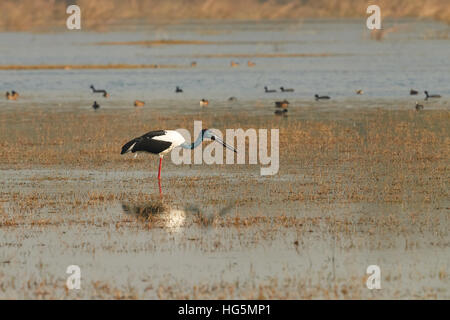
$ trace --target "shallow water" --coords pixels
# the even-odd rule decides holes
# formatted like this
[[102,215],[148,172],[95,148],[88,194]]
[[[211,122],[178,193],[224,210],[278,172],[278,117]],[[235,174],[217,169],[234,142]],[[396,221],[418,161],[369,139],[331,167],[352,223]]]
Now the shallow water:
[[[244,182],[256,178],[247,170],[241,170],[239,182],[223,173],[216,177],[225,185],[212,197],[204,187],[214,174],[211,170],[194,171],[196,192],[186,192],[184,186],[163,182],[163,198],[154,197],[150,200],[136,201],[129,192],[157,194],[156,182],[148,172],[136,171],[60,170],[0,170],[1,177],[3,221],[14,218],[18,224],[4,227],[1,238],[0,273],[5,291],[0,291],[0,298],[48,297],[59,298],[109,298],[113,297],[144,298],[243,298],[255,298],[259,296],[278,298],[448,298],[448,212],[443,208],[449,204],[444,199],[438,209],[434,203],[341,203],[337,202],[303,203],[284,201],[268,189],[281,180],[299,179],[287,175],[250,187],[252,197],[247,197],[249,186]],[[65,291],[65,268],[73,263],[82,268],[82,291]],[[119,201],[94,202],[86,207],[71,205],[97,191],[103,194],[119,194],[127,189],[126,199]],[[370,291],[365,288],[366,267],[373,264],[382,266],[382,291]],[[8,201],[4,196],[18,193],[46,199],[43,205],[21,210],[14,201]],[[171,181],[184,173],[181,169],[171,168],[166,179]],[[411,222],[411,212],[420,212],[419,222]]]
[[[94,99],[89,89],[90,84],[107,89],[111,95],[111,100],[167,100],[180,101],[192,99],[197,101],[203,97],[222,101],[233,95],[242,100],[289,98],[287,99],[311,99],[315,93],[326,94],[339,99],[354,96],[357,89],[363,89],[367,98],[407,98],[411,88],[449,95],[450,40],[435,36],[449,31],[446,25],[435,22],[404,20],[386,22],[386,28],[396,24],[400,30],[390,34],[381,42],[371,40],[364,21],[356,20],[307,20],[303,22],[289,21],[283,22],[195,23],[179,25],[138,28],[132,31],[90,32],[70,32],[46,34],[0,33],[0,64],[106,64],[110,63],[176,65],[183,67],[175,69],[109,70],[74,70],[0,71],[0,91],[15,90],[22,93],[23,101],[38,103],[55,100],[61,102],[84,99]],[[224,44],[149,46],[132,45],[99,45],[99,42],[160,40],[158,39],[214,41]],[[218,57],[217,54],[327,54],[327,57],[293,57],[250,58]],[[281,86],[295,88],[295,93],[262,94],[264,86],[277,89]],[[183,94],[174,94],[176,84],[185,89]],[[238,68],[230,68],[231,60],[241,63]],[[256,66],[252,68],[247,67],[247,60],[255,61]],[[189,67],[191,61],[197,61],[198,66],[194,68]]]

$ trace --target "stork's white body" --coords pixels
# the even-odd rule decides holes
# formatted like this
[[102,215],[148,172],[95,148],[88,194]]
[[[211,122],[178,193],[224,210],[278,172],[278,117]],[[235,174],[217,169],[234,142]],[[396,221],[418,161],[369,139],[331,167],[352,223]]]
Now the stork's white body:
[[153,137],[154,140],[158,140],[172,143],[170,147],[167,149],[157,154],[161,157],[162,157],[166,154],[171,152],[174,148],[178,147],[184,143],[185,143],[185,139],[184,138],[179,132],[172,130],[165,130],[165,134],[160,136]]

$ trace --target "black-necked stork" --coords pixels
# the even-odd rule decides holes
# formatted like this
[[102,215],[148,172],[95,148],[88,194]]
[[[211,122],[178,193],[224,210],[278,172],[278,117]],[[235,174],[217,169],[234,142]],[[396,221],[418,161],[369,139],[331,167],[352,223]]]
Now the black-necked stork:
[[441,95],[435,94],[430,95],[428,92],[429,91],[424,91],[424,92],[426,96],[425,100],[428,100],[430,98],[441,98]]
[[317,94],[315,94],[315,99],[316,101],[323,100],[328,100],[331,98],[328,96],[320,96]]
[[170,152],[175,148],[180,147],[187,149],[194,149],[202,143],[204,139],[210,139],[219,143],[225,147],[235,152],[238,152],[215,135],[213,132],[208,129],[203,129],[196,141],[190,144],[186,142],[182,135],[178,132],[173,130],[162,130],[152,131],[147,133],[128,142],[122,147],[121,154],[141,152],[145,152],[157,155],[160,157],[158,176],[159,181],[161,178],[162,158]]

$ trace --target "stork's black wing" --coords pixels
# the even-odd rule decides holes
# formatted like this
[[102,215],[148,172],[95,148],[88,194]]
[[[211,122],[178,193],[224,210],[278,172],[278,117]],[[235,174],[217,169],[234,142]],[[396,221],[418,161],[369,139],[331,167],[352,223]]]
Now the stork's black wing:
[[163,151],[169,148],[173,144],[170,142],[153,139],[155,137],[164,135],[166,132],[163,130],[159,130],[157,131],[152,131],[147,133],[140,137],[134,139],[126,143],[122,148],[121,155],[128,152],[132,152],[134,153],[139,151],[150,152],[148,153],[158,154]]

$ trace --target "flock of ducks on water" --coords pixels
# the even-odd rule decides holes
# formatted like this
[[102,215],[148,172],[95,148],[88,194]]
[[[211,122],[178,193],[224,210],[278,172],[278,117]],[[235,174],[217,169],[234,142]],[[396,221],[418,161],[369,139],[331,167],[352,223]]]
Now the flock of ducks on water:
[[[281,101],[275,101],[275,115],[281,115],[286,116],[288,111],[289,102],[286,100]],[[103,89],[96,89],[92,84],[90,88],[94,94],[99,93],[105,98],[110,97],[107,91]],[[19,97],[19,93],[13,90],[10,92],[6,92],[6,99],[16,101]],[[425,96],[424,100],[441,98],[441,95],[435,94],[431,94],[430,95],[428,91],[424,91]],[[332,98],[330,96],[315,94],[315,101],[329,100]],[[145,102],[141,100],[134,100],[134,107],[141,107],[145,106]],[[201,107],[207,107],[209,104],[209,100],[202,98],[199,103]],[[280,87],[280,91],[284,93],[294,92],[295,90],[292,88],[288,88]],[[420,111],[424,109],[424,106],[420,104],[416,101],[415,107],[416,111]],[[278,91],[274,89],[269,89],[266,85],[264,88],[265,93],[275,93]],[[98,110],[100,107],[96,100],[92,106],[93,110]],[[183,93],[183,89],[177,85],[174,93]],[[419,91],[412,89],[410,91],[410,95],[418,95]],[[236,97],[231,97],[227,101],[232,102],[238,101]],[[356,95],[361,95],[365,92],[361,89],[356,91]],[[249,63],[250,66],[250,60]]]
[[[276,101],[275,104],[276,109],[274,113],[275,115],[286,116],[288,111],[289,102],[286,100],[281,101]],[[424,91],[425,95],[425,102],[429,99],[436,98],[441,98],[441,95],[435,94],[429,94],[428,91]],[[330,96],[322,95],[315,94],[315,100],[317,101],[326,100],[330,100],[331,98]],[[424,109],[424,106],[420,104],[416,101],[415,107],[416,111],[420,111]],[[266,85],[264,88],[265,93],[275,93],[278,91],[274,89],[269,89]],[[280,87],[281,92],[294,92],[294,89],[285,89],[284,87]],[[410,91],[410,95],[418,95],[419,91],[412,89]],[[364,90],[360,89],[356,91],[356,95],[360,95],[364,94]]]

